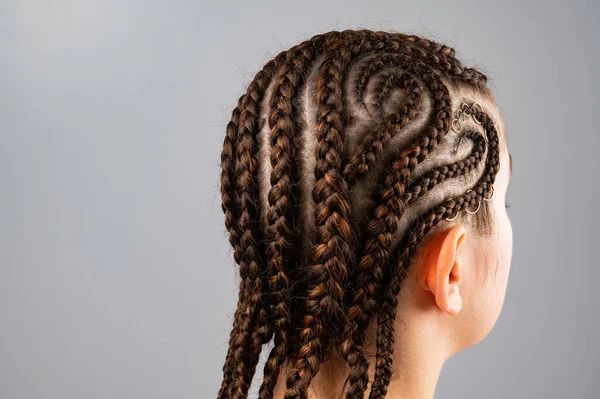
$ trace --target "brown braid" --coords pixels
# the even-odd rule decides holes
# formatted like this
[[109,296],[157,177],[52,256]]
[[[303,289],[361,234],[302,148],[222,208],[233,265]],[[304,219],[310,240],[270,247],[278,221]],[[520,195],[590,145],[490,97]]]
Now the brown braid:
[[[274,337],[274,345],[266,361],[259,398],[272,398],[282,364],[289,365],[285,386],[285,398],[306,398],[310,382],[328,356],[339,349],[350,368],[346,398],[363,398],[368,382],[368,362],[362,347],[370,319],[377,315],[377,350],[374,379],[369,397],[385,398],[391,374],[397,296],[410,259],[424,236],[440,221],[465,208],[473,209],[491,190],[498,167],[498,138],[492,121],[484,112],[474,111],[483,122],[486,135],[471,129],[459,137],[473,143],[469,155],[447,165],[436,164],[434,154],[449,131],[452,105],[447,83],[458,92],[463,85],[488,98],[487,77],[477,70],[463,67],[452,48],[412,35],[364,30],[349,30],[318,35],[278,54],[256,75],[234,110],[223,141],[221,185],[222,207],[236,263],[240,264],[240,291],[223,372],[223,381],[217,398],[246,398],[262,347]],[[413,218],[412,205],[430,200],[428,193],[459,177],[470,180],[481,168],[486,153],[485,166],[476,186],[463,195],[435,204],[407,230],[399,231],[403,217]],[[259,133],[268,131],[268,154],[259,148]],[[366,96],[377,108],[377,113],[368,112]],[[391,100],[400,89],[404,94],[399,104]],[[405,129],[423,125],[405,138]]]
[[263,279],[261,275],[262,249],[258,247],[259,241],[256,236],[258,229],[258,217],[254,197],[257,190],[254,176],[257,165],[254,135],[257,128],[256,117],[258,110],[255,89],[252,84],[242,102],[242,110],[239,121],[236,153],[237,161],[235,173],[236,183],[239,188],[239,215],[238,224],[241,234],[239,242],[240,254],[240,272],[246,282],[243,300],[243,310],[239,318],[238,335],[233,354],[235,368],[233,372],[231,391],[232,397],[246,397],[249,382],[247,370],[252,367],[254,355],[252,346],[255,323],[254,318],[265,318],[264,310],[261,306],[261,299],[263,288]]
[[[369,399],[384,398],[390,381],[394,338],[394,323],[399,292],[402,280],[405,276],[411,254],[426,234],[442,220],[468,207],[483,201],[490,191],[499,168],[499,138],[492,121],[486,114],[476,113],[477,118],[482,117],[482,123],[485,127],[486,134],[489,139],[487,155],[486,170],[474,189],[457,198],[450,199],[427,214],[422,222],[418,222],[409,230],[411,233],[400,247],[405,248],[396,269],[391,271],[391,282],[385,289],[381,301],[382,305],[378,318],[376,369],[375,376]],[[483,139],[479,139],[479,143],[483,143]],[[468,134],[476,135],[475,131]],[[470,168],[469,164],[462,167]]]
[[288,350],[291,319],[288,310],[290,303],[290,285],[288,276],[295,237],[293,221],[296,196],[294,170],[296,124],[294,118],[296,109],[292,101],[303,79],[301,72],[312,58],[313,42],[308,42],[306,46],[295,53],[289,54],[291,62],[286,65],[278,77],[279,82],[270,100],[271,113],[269,117],[270,137],[272,149],[271,156],[272,171],[270,179],[271,189],[268,196],[269,210],[267,214],[269,239],[268,253],[271,290],[274,303],[274,316],[272,322],[276,329],[274,346],[270,353],[265,366],[263,383],[259,391],[259,398],[263,399],[272,398],[280,367]]
[[[364,245],[355,284],[356,290],[349,308],[345,334],[346,340],[343,347],[344,354],[351,368],[349,379],[350,387],[346,397],[361,397],[366,387],[368,365],[364,356],[360,353],[366,325],[376,304],[376,297],[383,274],[382,269],[390,260],[390,246],[400,218],[404,212],[404,189],[412,170],[432,151],[448,129],[451,114],[449,94],[437,75],[426,65],[416,65],[423,70],[422,78],[430,90],[433,104],[432,114],[438,116],[426,134],[419,138],[417,142],[404,151],[395,163],[394,174],[386,176],[385,187],[391,188],[384,191],[379,201],[380,205],[375,212],[375,218],[371,220],[367,231],[368,237]],[[382,65],[382,55],[371,61],[374,66]],[[365,157],[366,162],[369,158],[372,163],[376,159],[374,154],[371,158]],[[408,68],[416,72],[418,68]]]
[[310,286],[305,304],[306,312],[300,338],[301,354],[288,377],[286,398],[306,398],[306,388],[318,370],[318,366],[323,360],[326,317],[335,322],[342,321],[343,309],[341,304],[347,271],[346,267],[351,261],[351,249],[350,242],[352,233],[348,218],[349,211],[347,182],[343,178],[341,171],[342,165],[344,123],[342,114],[344,105],[341,93],[341,80],[347,49],[341,46],[322,66],[323,74],[318,78],[317,89],[317,112],[319,116],[317,132],[317,158],[315,171],[316,183],[313,193],[317,236],[317,242],[314,248],[312,258],[314,265],[310,266],[309,274],[315,283]]
[[[382,105],[393,84],[397,83],[399,87],[407,90],[408,94],[401,108],[396,112],[390,115],[383,120],[380,126],[376,127],[373,131],[365,136],[357,153],[345,168],[344,172],[350,184],[354,184],[359,176],[366,174],[369,170],[369,166],[375,163],[377,155],[382,151],[385,144],[393,137],[393,133],[403,128],[408,122],[414,118],[421,104],[422,98],[422,92],[417,80],[408,73],[404,73],[391,75],[380,90],[380,94],[378,98],[378,108],[383,115]],[[362,93],[359,95],[362,100]]]
[[[242,98],[239,101],[238,106],[233,110],[231,120],[227,126],[221,156],[221,165],[222,169],[221,182],[222,209],[225,215],[225,225],[229,233],[229,241],[234,251],[234,261],[239,264],[239,232],[234,222],[236,213],[234,193],[233,188],[234,184],[233,180],[235,164],[234,159],[236,138]],[[236,341],[239,327],[238,322],[242,308],[242,303],[244,299],[241,295],[245,293],[245,280],[243,277],[239,289],[240,296],[235,314],[229,342],[229,346],[223,370],[224,375],[218,398],[223,399],[228,390],[232,377],[230,371],[232,367],[233,353],[233,346]]]

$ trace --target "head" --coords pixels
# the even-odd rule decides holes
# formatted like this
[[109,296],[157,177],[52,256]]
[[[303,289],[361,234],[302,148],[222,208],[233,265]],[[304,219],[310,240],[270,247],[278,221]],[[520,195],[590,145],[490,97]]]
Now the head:
[[[222,154],[221,193],[225,222],[241,276],[238,300],[219,398],[246,397],[263,346],[272,340],[259,397],[271,398],[284,364],[286,398],[305,397],[307,389],[323,363],[337,355],[347,364],[348,380],[344,390],[348,398],[362,398],[368,385],[369,364],[373,370],[372,397],[384,397],[392,374],[396,337],[402,330],[424,320],[436,329],[445,357],[478,342],[488,334],[498,318],[504,299],[512,250],[512,231],[505,207],[505,196],[511,170],[503,120],[482,72],[463,66],[449,47],[412,35],[362,30],[325,33],[280,53],[265,65],[241,96],[226,130]],[[369,352],[370,341],[375,349],[372,358]]]

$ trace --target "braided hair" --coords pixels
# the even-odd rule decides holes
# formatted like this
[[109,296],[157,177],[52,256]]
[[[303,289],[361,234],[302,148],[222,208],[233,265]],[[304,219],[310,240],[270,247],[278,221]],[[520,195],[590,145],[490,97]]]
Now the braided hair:
[[[480,125],[454,132],[451,127],[453,112],[466,98],[451,98],[451,93],[469,92],[493,100],[485,74],[461,64],[452,48],[415,35],[365,30],[344,30],[317,35],[277,55],[260,70],[239,100],[226,130],[221,157],[221,195],[226,227],[240,275],[239,299],[230,336],[218,399],[246,398],[263,347],[273,342],[265,364],[258,398],[271,399],[283,364],[287,365],[285,399],[306,398],[309,385],[323,363],[335,352],[341,353],[350,370],[345,390],[347,399],[364,397],[368,384],[369,361],[363,350],[368,325],[377,322],[375,373],[368,397],[385,398],[392,371],[394,330],[398,295],[411,258],[424,238],[439,222],[459,216],[464,209],[481,209],[477,216],[488,214],[486,199],[493,195],[493,183],[499,168],[499,137],[492,117],[482,108],[472,108],[472,115]],[[451,181],[463,191],[447,195],[445,182]]]

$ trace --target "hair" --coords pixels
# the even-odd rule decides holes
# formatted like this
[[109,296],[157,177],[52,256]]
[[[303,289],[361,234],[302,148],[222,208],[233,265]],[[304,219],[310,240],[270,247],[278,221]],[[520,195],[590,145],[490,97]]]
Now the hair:
[[[346,398],[363,398],[368,385],[369,361],[364,351],[365,331],[371,321],[377,322],[375,372],[369,398],[385,398],[392,371],[394,330],[398,294],[411,259],[426,235],[444,220],[463,216],[462,209],[480,209],[478,218],[485,224],[489,216],[485,200],[493,195],[493,183],[499,168],[499,136],[491,116],[481,108],[473,108],[473,115],[482,125],[464,125],[459,133],[451,129],[453,109],[476,94],[494,101],[485,75],[475,69],[463,67],[452,48],[415,35],[365,30],[344,30],[317,35],[281,53],[265,64],[240,98],[227,126],[221,157],[222,210],[240,276],[239,297],[223,371],[223,381],[217,398],[246,398],[263,346],[273,342],[264,367],[259,399],[272,398],[282,364],[288,364],[285,398],[307,398],[307,387],[321,366],[334,352],[341,353],[350,370],[346,383]],[[463,98],[450,98],[450,89],[457,93],[470,92]]]

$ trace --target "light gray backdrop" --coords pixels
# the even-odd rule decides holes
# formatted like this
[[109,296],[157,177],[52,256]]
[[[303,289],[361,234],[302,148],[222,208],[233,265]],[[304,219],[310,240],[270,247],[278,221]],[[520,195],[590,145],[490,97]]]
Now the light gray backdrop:
[[600,391],[598,202],[599,101],[598,50],[600,8],[597,1],[351,1],[248,2],[81,0],[0,0],[0,397],[4,399],[135,398],[212,398],[217,393],[236,296],[237,278],[220,208],[219,159],[225,127],[238,97],[263,63],[281,51],[317,33],[348,28],[390,29],[427,36],[455,47],[458,57],[488,74],[508,124],[514,169],[508,196],[515,240],[512,270],[504,309],[494,330],[482,343],[453,357],[443,369],[435,398],[599,398]]

